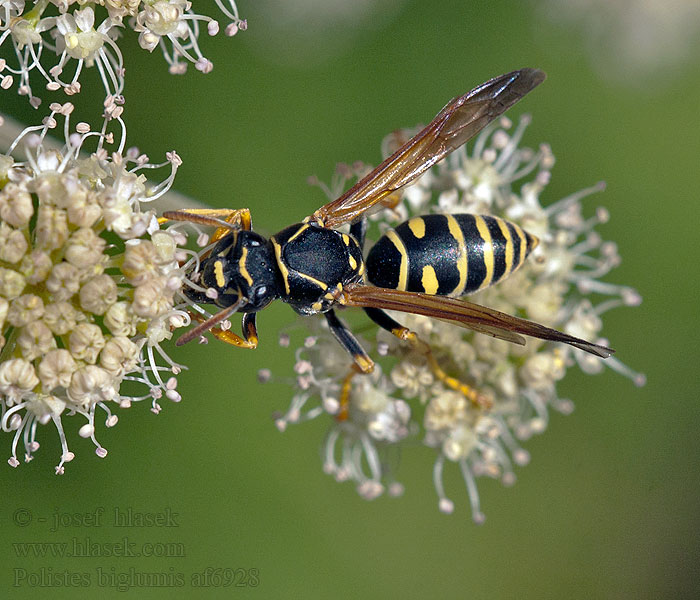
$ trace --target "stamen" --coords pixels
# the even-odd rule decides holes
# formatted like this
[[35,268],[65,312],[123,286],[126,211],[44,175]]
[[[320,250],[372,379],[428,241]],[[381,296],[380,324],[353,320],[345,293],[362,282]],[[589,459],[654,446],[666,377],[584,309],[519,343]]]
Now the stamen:
[[480,511],[479,497],[477,488],[472,474],[467,463],[467,459],[462,459],[459,463],[463,478],[466,485],[472,513],[472,518],[475,524],[483,524],[486,518],[484,514]]

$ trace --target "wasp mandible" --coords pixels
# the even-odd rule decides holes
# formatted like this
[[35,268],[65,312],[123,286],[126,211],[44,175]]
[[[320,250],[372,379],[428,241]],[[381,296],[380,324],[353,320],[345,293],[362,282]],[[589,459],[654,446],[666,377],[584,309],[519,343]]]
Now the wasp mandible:
[[[499,76],[450,101],[427,126],[342,195],[310,215],[267,239],[252,230],[250,210],[188,209],[163,213],[164,219],[186,221],[218,227],[211,241],[217,242],[189,277],[193,286],[184,293],[195,304],[214,304],[222,309],[210,319],[191,313],[199,323],[177,340],[179,346],[209,331],[217,338],[242,348],[257,347],[256,313],[279,298],[301,315],[323,314],[334,336],[353,358],[353,367],[343,383],[338,419],[346,418],[351,379],[354,374],[372,372],[375,363],[335,313],[335,307],[361,306],[373,322],[423,351],[434,374],[446,385],[465,394],[475,405],[489,405],[479,392],[443,371],[426,343],[384,311],[390,310],[443,319],[484,334],[524,345],[523,335],[568,344],[606,359],[614,351],[539,324],[462,300],[461,296],[492,285],[519,268],[539,241],[515,224],[493,216],[465,214],[447,215],[433,214],[410,219],[384,235],[363,257],[363,249],[368,211],[411,182],[451,152],[461,146],[545,79],[543,71],[526,68]],[[242,337],[217,326],[235,312],[242,313]],[[336,229],[345,223],[350,225],[349,234]]]

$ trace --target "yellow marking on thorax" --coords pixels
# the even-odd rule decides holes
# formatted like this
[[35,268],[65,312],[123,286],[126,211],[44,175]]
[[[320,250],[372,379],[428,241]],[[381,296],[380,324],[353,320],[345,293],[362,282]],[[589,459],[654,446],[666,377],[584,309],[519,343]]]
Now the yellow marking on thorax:
[[505,269],[502,277],[506,276],[513,270],[513,242],[511,233],[505,221],[500,218],[496,219],[500,230],[505,239]]
[[349,264],[351,268],[353,271],[356,270],[357,266],[357,262],[353,256],[351,255],[349,255]]
[[455,238],[459,251],[459,256],[457,262],[457,266],[459,274],[459,281],[456,287],[451,291],[449,295],[454,296],[461,296],[466,288],[468,269],[468,264],[467,249],[465,244],[463,232],[454,216],[448,214],[446,217],[450,234]]
[[309,228],[309,224],[304,224],[287,240],[287,244],[288,243],[292,241],[305,231],[305,230]]
[[407,224],[408,224],[409,228],[415,237],[419,239],[425,237],[425,222],[423,218],[420,217],[416,217],[409,220]]
[[348,234],[343,233],[342,236],[343,241],[347,247],[348,246],[349,246],[351,242],[350,238]]
[[220,260],[216,260],[214,263],[214,272],[217,285],[220,289],[223,289],[226,283],[226,280],[224,276],[223,269],[223,262]]
[[433,295],[437,294],[437,291],[439,287],[439,283],[434,268],[430,265],[425,265],[423,268],[421,282],[425,293]]
[[246,267],[246,262],[248,251],[247,247],[243,247],[241,256],[239,260],[239,270],[241,274],[250,286],[254,285],[253,284],[253,280]]
[[390,229],[386,234],[387,238],[392,242],[400,254],[401,258],[398,283],[396,289],[404,291],[406,290],[408,274],[408,258],[405,246],[403,242],[393,229]]
[[273,246],[278,267],[282,275],[285,287],[285,291],[287,295],[290,293],[290,289],[288,280],[289,272],[286,266],[283,262],[281,258],[281,252],[282,250],[281,246],[274,238],[270,238]]
[[307,274],[301,272],[297,272],[298,275],[304,279],[313,283],[319,286],[324,292],[327,288],[328,290],[328,285],[320,280],[317,279]]
[[483,217],[478,215],[474,216],[477,229],[483,241],[483,258],[486,271],[486,275],[483,281],[479,287],[481,289],[488,287],[492,281],[494,269],[494,256],[492,238],[487,225]]

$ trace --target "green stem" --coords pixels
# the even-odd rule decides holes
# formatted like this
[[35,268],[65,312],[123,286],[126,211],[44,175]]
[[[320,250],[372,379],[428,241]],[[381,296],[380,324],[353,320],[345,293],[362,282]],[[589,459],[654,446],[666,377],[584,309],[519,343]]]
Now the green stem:
[[0,354],[0,363],[12,357],[14,353],[16,339],[18,336],[18,332],[19,328],[15,327],[12,327],[8,336],[5,342],[5,344]]
[[30,23],[35,27],[39,21],[42,15],[49,3],[49,0],[39,0],[32,9],[24,14],[22,17]]

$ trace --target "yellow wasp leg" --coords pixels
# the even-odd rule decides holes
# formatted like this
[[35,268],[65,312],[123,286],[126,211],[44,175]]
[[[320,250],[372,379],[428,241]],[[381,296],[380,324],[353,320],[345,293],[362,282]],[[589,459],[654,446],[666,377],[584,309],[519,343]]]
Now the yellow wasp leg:
[[482,409],[488,409],[492,408],[492,400],[486,395],[479,392],[474,388],[465,383],[460,380],[449,375],[443,370],[435,358],[429,345],[418,337],[414,332],[405,327],[392,328],[391,333],[401,340],[406,341],[414,348],[425,355],[429,367],[436,378],[449,388],[459,392],[463,395],[475,406]]
[[416,333],[403,326],[388,315],[385,311],[370,307],[365,307],[365,311],[372,321],[401,340],[407,342],[415,349],[422,353],[426,358],[428,366],[436,378],[449,388],[459,392],[463,395],[475,406],[484,409],[492,408],[492,400],[486,395],[479,392],[475,389],[462,381],[449,375],[444,371],[435,358],[429,345],[418,337]]
[[246,339],[230,331],[219,328],[212,328],[210,331],[215,338],[221,341],[235,346],[240,348],[249,349],[257,349],[258,341],[257,337]]
[[257,348],[258,342],[258,338],[255,313],[244,313],[242,321],[243,338],[228,330],[212,326],[227,317],[226,310],[223,310],[212,318],[206,319],[198,313],[190,312],[191,319],[207,326],[205,327],[196,327],[185,334],[176,342],[176,345],[181,345],[201,335],[206,331],[210,331],[216,339],[237,347],[247,349],[253,349]]
[[347,420],[349,415],[350,394],[352,387],[352,379],[359,374],[368,374],[374,369],[374,363],[370,360],[371,368],[365,367],[369,370],[363,370],[363,367],[359,366],[357,362],[353,363],[347,375],[345,376],[341,385],[341,389],[339,401],[339,409],[335,417],[336,421],[341,422]]
[[395,210],[400,203],[402,199],[404,194],[404,190],[398,190],[391,193],[384,197],[379,203],[385,208],[392,211],[397,216],[399,215]]

